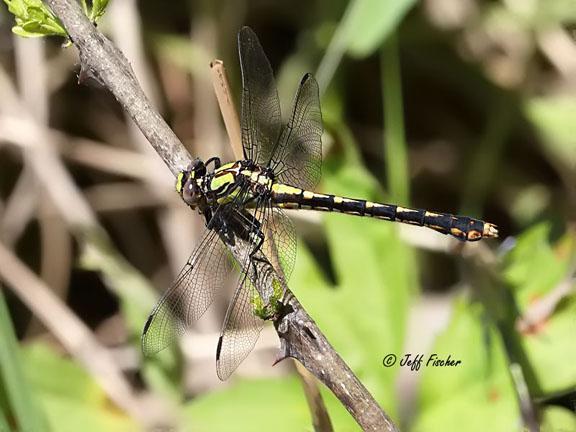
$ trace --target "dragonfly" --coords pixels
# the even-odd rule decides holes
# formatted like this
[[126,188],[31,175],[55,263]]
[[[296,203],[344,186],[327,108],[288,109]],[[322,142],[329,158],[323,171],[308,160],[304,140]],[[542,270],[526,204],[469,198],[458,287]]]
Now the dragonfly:
[[243,159],[223,164],[217,156],[204,161],[196,159],[177,176],[176,190],[187,205],[205,218],[205,228],[196,247],[175,282],[163,295],[149,316],[143,329],[142,346],[145,356],[153,355],[166,347],[203,315],[213,301],[217,292],[233,277],[237,282],[226,312],[216,351],[216,371],[221,380],[226,380],[253,349],[265,321],[274,317],[285,293],[285,287],[294,266],[296,251],[296,231],[284,209],[307,209],[367,217],[426,227],[462,241],[475,241],[498,236],[496,225],[473,218],[314,192],[321,176],[322,155],[321,142],[323,128],[318,84],[312,74],[305,74],[300,82],[287,123],[282,121],[278,94],[271,66],[255,33],[247,26],[238,32],[238,46],[242,79],[241,112],[241,132]]

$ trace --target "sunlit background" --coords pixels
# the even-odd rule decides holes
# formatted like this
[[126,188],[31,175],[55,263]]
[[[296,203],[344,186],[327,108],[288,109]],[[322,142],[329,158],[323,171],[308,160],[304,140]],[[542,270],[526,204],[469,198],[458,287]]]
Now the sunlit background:
[[[289,285],[340,354],[391,417],[406,431],[518,431],[537,420],[545,431],[576,431],[576,302],[574,276],[576,261],[576,4],[573,0],[275,1],[154,1],[112,0],[98,26],[127,56],[144,90],[193,156],[233,159],[212,86],[209,64],[214,57],[224,61],[238,106],[241,86],[235,35],[242,25],[250,25],[259,37],[275,72],[284,114],[288,113],[302,74],[312,71],[320,83],[325,133],[323,137],[323,176],[318,191],[477,217],[499,225],[501,239],[466,245],[425,229],[341,215],[290,212],[299,234],[297,263]],[[109,92],[90,76],[79,86],[79,62],[75,47],[63,47],[63,38],[24,39],[10,32],[15,21],[5,5],[0,6],[0,431],[133,431],[153,425],[189,431],[313,431],[306,399],[291,359],[272,367],[279,343],[272,325],[265,328],[253,353],[227,382],[219,382],[215,370],[216,343],[232,287],[228,287],[180,344],[151,359],[142,359],[139,337],[148,313],[185,263],[202,228],[202,219],[181,202],[173,187],[174,178]],[[383,367],[385,355],[434,354],[463,361],[459,367]],[[344,407],[325,388],[321,389],[336,431],[360,430]],[[93,247],[102,229],[112,240],[103,247]]]

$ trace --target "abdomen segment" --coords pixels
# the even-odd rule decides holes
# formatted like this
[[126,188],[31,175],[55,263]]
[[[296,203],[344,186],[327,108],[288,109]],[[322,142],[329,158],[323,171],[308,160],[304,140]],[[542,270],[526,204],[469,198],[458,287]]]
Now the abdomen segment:
[[498,231],[496,225],[465,216],[457,216],[452,214],[431,212],[426,210],[407,208],[390,204],[378,203],[362,200],[324,194],[319,194],[280,184],[274,184],[272,188],[272,202],[279,207],[291,209],[308,209],[322,211],[335,211],[347,214],[370,217],[428,227],[441,233],[450,235],[462,241],[475,241],[485,238],[493,238],[498,236]]

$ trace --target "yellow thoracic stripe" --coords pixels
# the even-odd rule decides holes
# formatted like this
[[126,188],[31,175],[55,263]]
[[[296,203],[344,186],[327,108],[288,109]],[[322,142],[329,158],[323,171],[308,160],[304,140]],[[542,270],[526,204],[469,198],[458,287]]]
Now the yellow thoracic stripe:
[[222,204],[233,201],[238,195],[240,192],[240,190],[236,188],[229,193],[225,195],[218,198],[217,201],[218,204]]
[[210,185],[210,189],[212,190],[216,190],[222,187],[223,186],[234,183],[235,179],[235,177],[233,173],[229,172],[218,172],[219,175],[215,175],[212,180]]

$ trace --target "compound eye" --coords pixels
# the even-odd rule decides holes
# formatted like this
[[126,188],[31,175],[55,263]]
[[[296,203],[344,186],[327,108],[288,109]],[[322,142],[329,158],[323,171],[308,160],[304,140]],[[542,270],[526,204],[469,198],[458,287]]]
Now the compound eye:
[[189,206],[195,207],[198,203],[201,197],[201,192],[196,182],[191,175],[184,185],[182,192],[182,198]]

